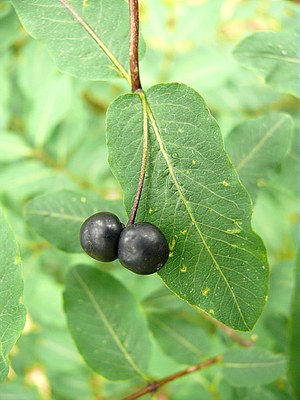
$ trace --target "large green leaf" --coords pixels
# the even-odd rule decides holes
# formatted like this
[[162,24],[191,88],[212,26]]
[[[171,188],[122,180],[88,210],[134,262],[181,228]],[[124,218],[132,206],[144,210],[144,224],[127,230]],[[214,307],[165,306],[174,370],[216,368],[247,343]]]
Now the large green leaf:
[[244,39],[235,49],[233,54],[242,64],[263,76],[267,84],[279,91],[285,93],[289,93],[299,97],[299,76],[298,78],[299,64],[298,36],[296,33],[276,32],[258,32]]
[[13,234],[0,208],[0,211],[0,296],[0,382],[6,378],[9,370],[8,354],[11,349],[20,335],[25,323],[25,316],[26,312],[23,303],[23,283],[21,259],[18,248]]
[[298,250],[298,256],[296,257],[295,272],[295,286],[294,290],[292,303],[290,324],[289,335],[289,348],[290,352],[289,357],[289,376],[295,398],[298,399],[300,395],[300,383],[299,379],[300,373],[300,344],[299,340],[300,328],[300,247]]
[[98,80],[114,78],[122,76],[129,80],[127,71],[129,63],[129,17],[128,4],[123,0],[102,0],[98,1],[92,0],[88,1],[74,0],[45,0],[37,2],[26,0],[11,0],[20,19],[28,33],[37,39],[41,39],[46,42],[59,68],[63,71],[78,77],[93,80]]
[[225,142],[226,148],[233,163],[243,183],[251,195],[252,199],[255,199],[260,187],[265,186],[275,173],[279,171],[283,160],[287,154],[291,144],[293,121],[289,115],[281,113],[275,113],[268,115],[259,117],[242,123],[234,128],[226,137]]
[[206,333],[202,330],[200,326],[177,314],[168,312],[169,313],[152,313],[149,317],[150,327],[156,339],[164,352],[179,363],[188,364],[197,364],[203,356],[208,354],[210,350],[210,343]]
[[[250,330],[257,320],[265,303],[268,289],[268,266],[265,249],[261,240],[251,229],[251,206],[249,198],[225,152],[219,127],[209,112],[205,103],[197,92],[183,84],[167,84],[152,87],[147,93],[147,110],[150,128],[147,172],[137,220],[149,221],[160,227],[168,239],[170,246],[170,258],[160,275],[168,287],[181,298],[199,307],[231,327],[242,330]],[[140,94],[129,94],[120,97],[110,106],[107,117],[109,158],[112,169],[124,189],[125,202],[128,212],[132,204],[136,189],[141,161],[141,147],[143,132],[143,114]]]
[[267,353],[261,349],[232,349],[227,352],[224,357],[224,364],[223,371],[224,377],[232,386],[241,387],[247,387],[264,385],[273,381],[282,375],[286,369],[286,360],[283,355]]
[[79,239],[79,234],[81,225],[88,216],[100,211],[108,211],[117,213],[120,218],[122,217],[122,206],[120,202],[116,201],[107,201],[96,195],[75,191],[64,190],[53,192],[42,195],[35,198],[28,203],[25,212],[29,226],[55,246],[62,250],[69,252],[82,252]]
[[89,366],[102,375],[111,380],[121,380],[128,379],[137,375],[145,377],[144,372],[148,365],[150,354],[150,344],[145,317],[141,314],[134,299],[131,294],[123,285],[108,274],[87,266],[78,266],[70,271],[64,296],[65,310],[67,315],[68,325],[77,346]]

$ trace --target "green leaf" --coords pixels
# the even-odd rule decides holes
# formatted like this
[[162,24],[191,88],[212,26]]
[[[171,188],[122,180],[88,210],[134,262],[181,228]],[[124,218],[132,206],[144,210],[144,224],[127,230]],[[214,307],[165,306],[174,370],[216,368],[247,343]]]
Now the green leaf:
[[0,134],[0,163],[6,163],[18,160],[26,157],[30,155],[31,149],[26,142],[23,137],[13,132],[1,131]]
[[150,354],[150,342],[148,337],[146,320],[140,312],[134,299],[131,294],[123,285],[108,274],[87,266],[79,266],[72,269],[67,277],[66,290],[64,294],[65,311],[67,315],[68,325],[77,346],[88,365],[101,375],[111,380],[123,380],[139,375],[145,378],[144,371],[148,365]]
[[[186,85],[174,83],[154,86],[147,93],[149,125],[149,148],[145,183],[137,217],[137,221],[148,221],[158,226],[167,237],[170,247],[170,258],[160,274],[166,285],[177,295],[188,302],[199,307],[224,323],[238,330],[250,330],[257,320],[265,303],[268,289],[268,266],[265,249],[261,239],[251,230],[251,204],[249,198],[225,152],[219,128],[200,95]],[[107,139],[109,150],[109,161],[113,171],[123,188],[127,212],[131,208],[137,185],[141,161],[143,126],[142,102],[139,94],[129,94],[120,97],[110,106],[107,116]]]
[[108,0],[93,1],[67,0],[59,0],[54,3],[52,0],[46,0],[37,3],[27,0],[11,0],[22,23],[29,34],[46,42],[57,65],[62,71],[81,78],[93,80],[104,80],[123,76],[129,83],[130,79],[127,72],[129,61],[129,17],[128,4],[123,0],[114,1]]
[[21,260],[18,248],[12,231],[4,217],[3,213],[0,208],[0,241],[1,245],[0,250],[0,382],[6,378],[9,370],[8,354],[11,349],[19,337],[25,324],[25,319],[26,311],[22,301],[23,293],[23,282]]
[[100,211],[110,211],[118,214],[121,219],[122,215],[122,205],[117,201],[108,201],[103,199],[96,195],[83,193],[75,191],[64,190],[41,195],[35,198],[28,203],[25,210],[25,214],[29,225],[38,233],[56,247],[67,252],[82,252],[79,239],[79,234],[81,225],[88,216]]
[[150,314],[149,319],[150,327],[156,339],[164,352],[176,361],[185,364],[197,364],[203,356],[208,354],[210,350],[210,343],[207,336],[200,326],[177,314],[168,312],[169,313],[162,313]]
[[293,392],[295,399],[299,398],[300,394],[300,383],[299,379],[300,373],[300,345],[299,341],[300,325],[300,265],[300,247],[298,250],[298,256],[296,257],[295,270],[295,286],[293,294],[289,332],[289,377],[292,387]]
[[273,381],[282,375],[286,369],[286,360],[283,355],[267,353],[262,349],[255,348],[257,349],[234,349],[230,350],[225,354],[223,364],[223,373],[224,377],[230,385],[237,387],[247,387],[264,385]]
[[54,76],[45,83],[43,85],[35,95],[35,99],[32,111],[31,112],[28,117],[28,125],[29,135],[35,147],[42,148],[44,144],[49,138],[55,127],[66,117],[70,107],[72,94],[70,77],[65,76]]
[[280,92],[292,94],[299,97],[298,74],[299,67],[298,42],[298,37],[297,33],[276,32],[258,32],[248,37],[238,44],[233,53],[237,60],[242,64],[264,77],[265,82]]
[[253,200],[256,198],[260,187],[267,185],[269,181],[280,168],[284,159],[286,156],[290,147],[292,139],[293,120],[289,115],[281,113],[274,113],[244,122],[235,127],[226,137],[225,142],[226,148],[233,163],[243,183],[249,192]]
[[36,386],[28,385],[27,385],[19,379],[14,379],[14,380],[6,382],[6,383],[1,385],[0,388],[0,398],[4,400],[40,400],[40,396]]
[[12,7],[10,1],[8,0],[0,0],[0,17],[1,19],[8,15],[11,11]]
[[[19,36],[19,27],[20,25],[17,17],[14,12],[9,12],[12,10],[8,9],[3,9],[4,15],[0,16],[1,21],[0,22],[0,35],[1,39],[0,44],[0,52],[5,50],[15,41],[16,41]],[[1,13],[1,8],[0,11]]]

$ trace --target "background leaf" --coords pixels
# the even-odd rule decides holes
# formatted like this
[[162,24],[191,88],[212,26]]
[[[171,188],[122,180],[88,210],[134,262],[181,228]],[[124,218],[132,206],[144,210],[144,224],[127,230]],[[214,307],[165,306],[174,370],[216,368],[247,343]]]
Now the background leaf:
[[0,208],[0,241],[1,245],[0,250],[0,383],[5,379],[9,371],[8,354],[20,335],[25,323],[25,316],[26,312],[23,303],[23,279],[21,269],[21,260],[19,252],[13,233],[6,220]]
[[293,391],[294,398],[297,399],[300,394],[300,384],[299,380],[300,366],[300,345],[299,341],[300,325],[300,248],[299,248],[297,257],[295,265],[295,287],[293,292],[293,296],[291,310],[291,315],[289,331],[289,376]]
[[293,123],[292,119],[288,114],[273,113],[250,120],[244,122],[234,128],[226,137],[225,142],[226,148],[233,163],[243,183],[251,195],[252,201],[256,198],[259,188],[267,185],[269,181],[280,168],[284,159],[287,154],[291,144]]
[[161,347],[164,352],[179,363],[188,364],[197,364],[203,357],[209,353],[210,349],[210,343],[207,335],[203,330],[200,325],[193,322],[177,314],[168,312],[169,313],[153,313],[149,315],[150,328]]
[[[129,27],[128,4],[123,0],[116,1],[104,0],[97,2],[92,1],[87,3],[77,0],[73,1],[61,0],[54,3],[50,0],[44,0],[42,4],[25,0],[11,0],[22,23],[30,35],[46,42],[59,68],[63,71],[78,77],[93,80],[109,79],[119,77],[121,73],[129,80],[126,70],[129,64],[128,60],[129,48]],[[143,42],[141,45],[144,49]]]
[[[138,214],[138,221],[148,221],[160,227],[168,239],[171,253],[166,266],[161,270],[160,275],[168,287],[180,297],[192,304],[196,305],[231,327],[241,330],[249,330],[253,327],[265,304],[268,285],[268,266],[264,246],[260,239],[251,229],[250,221],[251,215],[250,199],[242,186],[225,152],[218,125],[211,116],[204,101],[198,93],[183,84],[154,85],[147,93],[150,119],[150,140],[147,173]],[[113,171],[123,187],[127,209],[129,211],[135,194],[141,161],[141,145],[143,126],[141,101],[139,95],[120,96],[110,107],[107,116],[109,159]],[[123,158],[125,148],[127,158]],[[124,133],[120,139],[120,130]]]
[[283,374],[286,369],[286,360],[283,355],[267,353],[261,349],[255,348],[257,349],[236,349],[230,350],[225,354],[223,364],[224,364],[223,371],[224,377],[232,386],[241,387],[247,387],[263,385],[272,382]]
[[299,41],[297,33],[277,32],[258,32],[248,37],[238,44],[234,51],[234,55],[242,64],[258,73],[264,77],[267,84],[280,92],[292,94],[299,97],[299,79],[298,75],[299,65],[298,42]]
[[109,201],[102,199],[96,195],[75,191],[61,190],[63,191],[54,192],[36,197],[27,204],[25,212],[28,223],[30,227],[55,246],[62,250],[69,252],[82,252],[79,239],[79,234],[81,225],[88,216],[100,211],[108,211],[117,213],[121,219],[123,216],[122,211],[123,207],[119,201]]
[[141,314],[134,299],[128,290],[119,282],[107,274],[87,266],[78,266],[70,271],[64,296],[65,309],[67,316],[69,328],[79,350],[92,369],[111,380],[119,380],[128,379],[137,375],[144,377],[144,371],[147,367],[150,354],[150,344],[147,332],[146,320]]
[[0,131],[0,146],[1,158],[0,162],[5,163],[19,160],[20,159],[25,158],[30,155],[31,149],[26,142],[21,136],[11,132]]

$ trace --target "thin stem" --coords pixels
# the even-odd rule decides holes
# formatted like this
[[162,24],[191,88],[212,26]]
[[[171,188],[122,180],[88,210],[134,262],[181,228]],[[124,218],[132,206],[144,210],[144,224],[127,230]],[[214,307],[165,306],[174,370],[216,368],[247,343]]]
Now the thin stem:
[[132,93],[137,91],[142,90],[139,73],[139,53],[138,55],[139,47],[139,4],[138,0],[129,0],[130,18],[130,52],[129,50],[130,63],[131,81]]
[[136,195],[134,201],[129,219],[127,225],[134,224],[135,219],[138,208],[139,202],[141,197],[142,191],[146,170],[147,159],[148,139],[148,123],[145,96],[143,92],[139,92],[140,97],[142,101],[143,115],[143,141],[142,156],[142,160],[138,185]]
[[141,397],[148,393],[153,393],[157,391],[160,387],[168,383],[185,376],[213,365],[221,361],[223,357],[222,355],[219,355],[198,364],[189,367],[176,373],[170,375],[160,380],[151,382],[143,388],[124,398],[123,400],[133,400]]

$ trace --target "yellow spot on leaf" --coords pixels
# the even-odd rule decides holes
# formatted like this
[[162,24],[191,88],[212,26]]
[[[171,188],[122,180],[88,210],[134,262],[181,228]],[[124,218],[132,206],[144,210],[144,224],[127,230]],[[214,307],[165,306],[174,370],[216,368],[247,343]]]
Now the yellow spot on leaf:
[[20,256],[16,256],[14,262],[15,265],[17,265],[21,264],[22,260]]
[[257,179],[256,183],[258,187],[265,187],[267,184],[267,182],[263,179]]
[[195,165],[196,164],[196,160],[192,160],[192,164]]
[[215,310],[211,309],[209,311],[210,314],[214,315],[214,311]]
[[81,197],[81,199],[80,199],[82,203],[86,203],[87,201],[86,197]]
[[183,235],[186,235],[187,234],[187,230],[186,229],[179,232]]
[[232,234],[237,234],[241,232],[241,229],[227,229],[226,232]]
[[182,265],[180,270],[182,271],[180,272],[186,272],[187,270],[186,264],[185,266],[184,264]]
[[176,240],[173,238],[169,246],[169,248],[172,252],[174,248],[176,243]]
[[173,257],[174,253],[173,255],[173,252],[170,252],[169,255],[170,258]]
[[225,187],[230,186],[230,182],[229,184],[228,182],[224,180],[222,183]]
[[210,290],[210,288],[206,287],[203,291],[202,289],[202,294],[203,296],[207,296],[209,294]]

